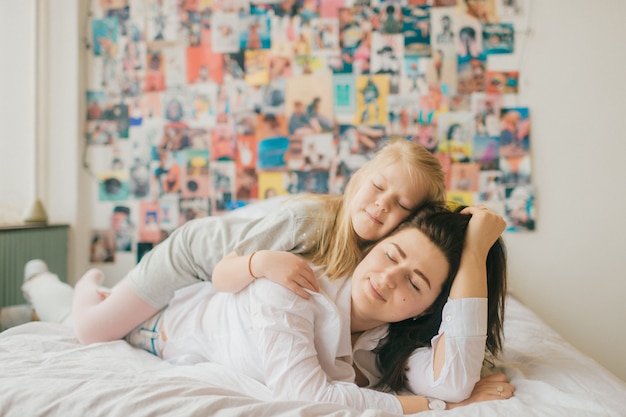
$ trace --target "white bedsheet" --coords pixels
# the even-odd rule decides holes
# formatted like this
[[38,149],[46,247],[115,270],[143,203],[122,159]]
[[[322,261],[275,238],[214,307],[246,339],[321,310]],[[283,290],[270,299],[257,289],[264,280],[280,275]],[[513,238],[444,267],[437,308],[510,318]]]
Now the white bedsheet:
[[[6,417],[65,416],[113,417],[166,416],[325,416],[347,417],[392,416],[387,412],[372,410],[361,412],[337,405],[299,402],[274,402],[264,386],[249,378],[238,375],[218,365],[206,363],[187,367],[175,367],[121,341],[85,346],[78,344],[69,328],[54,324],[33,322],[0,333],[0,415]],[[512,399],[475,404],[450,411],[430,411],[419,414],[425,416],[452,416],[587,417],[626,416],[626,384],[567,343],[528,309],[513,298],[509,296],[505,324],[505,353],[498,363],[516,387],[516,394]]]

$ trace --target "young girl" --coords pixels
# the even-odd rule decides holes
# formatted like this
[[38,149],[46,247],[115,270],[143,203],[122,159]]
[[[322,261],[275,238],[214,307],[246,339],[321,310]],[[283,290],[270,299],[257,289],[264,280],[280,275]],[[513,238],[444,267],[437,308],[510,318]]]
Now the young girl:
[[[302,288],[317,290],[317,280],[305,259],[325,267],[325,274],[332,279],[345,276],[353,270],[369,245],[387,235],[414,210],[426,202],[442,202],[445,195],[444,174],[437,159],[421,146],[404,139],[395,139],[384,146],[373,159],[357,170],[347,185],[344,195],[316,195],[299,197],[282,205],[280,209],[264,217],[252,220],[234,217],[208,217],[188,222],[174,231],[172,235],[143,257],[139,264],[131,270],[104,301],[97,292],[82,291],[83,296],[73,298],[73,323],[77,337],[83,344],[119,339],[167,305],[177,290],[202,280],[210,281],[216,264],[226,256],[224,264],[235,281],[223,285],[224,289],[237,290],[246,285],[253,277],[264,276],[291,289],[306,298],[310,296]],[[80,279],[76,287],[77,291],[82,285],[91,288],[97,284],[87,279]]]
[[[363,410],[373,408],[398,413],[414,413],[438,406],[443,409],[457,406],[415,395],[396,395],[358,387],[353,381],[360,381],[362,386],[373,386],[381,380],[374,349],[388,332],[387,323],[414,323],[410,332],[404,327],[405,340],[414,345],[416,331],[430,332],[431,323],[441,324],[439,340],[422,348],[421,365],[434,369],[437,374],[447,367],[460,372],[455,356],[462,354],[467,361],[480,364],[483,356],[464,352],[471,339],[482,339],[484,349],[485,326],[475,325],[485,319],[486,296],[487,278],[476,280],[460,273],[454,281],[460,262],[465,231],[469,234],[480,228],[484,243],[496,241],[504,228],[504,221],[498,216],[472,207],[471,216],[445,211],[422,211],[405,222],[390,236],[374,246],[356,268],[351,278],[320,279],[321,292],[311,294],[310,302],[267,280],[259,280],[237,294],[216,292],[209,283],[199,283],[179,291],[169,306],[130,334],[128,340],[133,344],[174,363],[190,364],[205,361],[216,362],[256,379],[267,385],[277,399],[334,402]],[[471,396],[467,403],[489,399],[510,398],[514,388],[500,379],[483,383],[481,396]],[[497,263],[495,280],[504,280],[504,258],[501,249],[488,257],[488,264]],[[386,336],[383,346],[395,352],[404,341]],[[101,271],[93,269],[85,276],[96,280]],[[395,364],[396,371],[403,372],[406,363],[400,361]],[[460,346],[450,356],[446,345]],[[442,310],[446,318],[442,324]]]

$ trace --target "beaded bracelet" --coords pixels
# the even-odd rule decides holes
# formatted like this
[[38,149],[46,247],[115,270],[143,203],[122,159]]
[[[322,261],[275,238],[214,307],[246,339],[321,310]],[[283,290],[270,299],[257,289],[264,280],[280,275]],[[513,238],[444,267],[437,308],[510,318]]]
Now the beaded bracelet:
[[253,274],[251,268],[251,264],[253,256],[256,254],[256,251],[255,251],[251,253],[248,260],[248,270],[249,274],[253,279],[257,279],[258,277]]

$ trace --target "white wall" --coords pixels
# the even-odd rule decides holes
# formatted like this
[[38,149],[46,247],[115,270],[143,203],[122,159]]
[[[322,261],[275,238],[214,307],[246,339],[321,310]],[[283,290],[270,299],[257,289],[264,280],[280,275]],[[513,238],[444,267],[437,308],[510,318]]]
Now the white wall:
[[[537,231],[526,234],[507,234],[505,238],[509,251],[511,290],[568,340],[621,378],[626,380],[626,361],[623,357],[626,333],[626,222],[621,215],[626,202],[623,182],[626,178],[626,136],[624,132],[626,83],[623,72],[626,67],[626,26],[622,21],[626,13],[626,2],[619,0],[533,0],[530,26],[532,31],[523,44],[523,54],[520,104],[529,106],[533,123],[532,134],[533,175],[537,198]],[[80,169],[81,136],[79,126],[83,96],[76,80],[82,77],[78,52],[79,41],[84,22],[79,20],[78,0],[49,0],[51,22],[51,68],[49,173],[47,207],[51,221],[70,222],[74,228],[71,282],[77,273],[86,270],[88,227],[84,213],[88,197],[82,198],[81,192],[89,180]],[[29,170],[22,178],[13,174],[33,167],[30,162],[16,166],[4,154],[8,148],[32,161],[32,145],[13,138],[24,135],[24,124],[14,122],[28,109],[27,103],[23,109],[12,109],[14,117],[0,119],[2,126],[9,120],[0,137],[0,193],[13,186],[17,195],[31,189]],[[4,17],[7,12],[28,13],[29,8],[11,0],[0,0],[0,57],[13,48],[3,40],[16,38],[17,22]],[[7,72],[18,74],[17,70],[6,67],[3,59],[0,92],[17,87],[5,79]],[[19,77],[22,88],[28,87],[27,77]],[[27,67],[30,61],[25,58],[19,62]],[[8,94],[2,94],[2,110]],[[26,205],[28,197],[15,201]]]
[[626,162],[626,134],[625,130],[626,66],[626,25],[622,22],[626,12],[626,2],[619,0],[588,1],[584,0],[533,1],[532,18],[532,34],[527,44],[522,70],[523,100],[530,106],[532,119],[532,149],[534,182],[537,187],[537,232],[526,235],[506,235],[510,258],[510,281],[513,292],[573,344],[626,381],[626,362],[624,355],[626,336],[626,218],[623,214],[626,207]]
[[35,83],[35,0],[14,1],[0,0],[0,54],[2,58],[0,68],[0,222],[12,222],[22,220],[26,208],[35,200]]

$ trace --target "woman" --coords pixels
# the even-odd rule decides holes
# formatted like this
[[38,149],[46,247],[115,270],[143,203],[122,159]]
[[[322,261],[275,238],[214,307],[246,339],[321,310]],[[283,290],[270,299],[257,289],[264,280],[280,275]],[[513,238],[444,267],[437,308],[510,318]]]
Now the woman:
[[[441,210],[422,210],[401,225],[396,232],[373,247],[356,269],[352,277],[333,280],[320,279],[320,293],[311,292],[311,299],[307,300],[268,280],[257,280],[238,294],[218,293],[206,282],[180,290],[170,305],[128,336],[130,343],[175,363],[216,362],[261,381],[271,389],[277,399],[334,402],[360,409],[376,408],[398,413],[414,413],[438,406],[452,408],[458,404],[443,404],[419,395],[398,395],[362,388],[352,384],[355,380],[364,386],[392,385],[379,378],[389,372],[385,365],[395,366],[391,373],[404,372],[406,360],[376,363],[376,347],[387,334],[383,347],[396,352],[398,339],[391,337],[398,329],[388,332],[387,324],[413,321],[427,333],[432,331],[432,323],[441,322],[441,311],[447,308],[446,317],[465,311],[454,304],[482,305],[472,317],[456,314],[458,320],[486,322],[487,279],[504,280],[504,268],[489,269],[489,273],[496,272],[501,276],[484,278],[488,273],[462,274],[451,284],[461,262],[464,237],[480,232],[482,237],[476,253],[489,249],[504,229],[504,222],[499,216],[477,208],[468,208],[465,212],[473,216]],[[462,363],[471,362],[479,372],[483,357],[486,323],[481,323],[482,335],[464,334],[459,325],[444,327],[447,333],[438,335],[437,343],[420,349],[432,354],[422,355],[421,360],[438,375],[450,367],[457,369],[459,351],[451,355],[446,345],[455,345],[455,339],[482,339],[482,353],[465,355]],[[513,392],[513,387],[501,380],[488,380],[477,385],[480,395],[472,395],[465,403],[489,399],[509,398]],[[489,265],[504,265],[503,251],[495,251],[487,259]],[[92,269],[83,279],[97,281],[103,273]],[[463,263],[486,258],[463,257]],[[221,279],[221,272],[216,268],[214,280]]]

